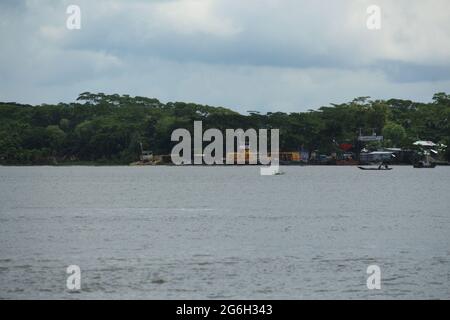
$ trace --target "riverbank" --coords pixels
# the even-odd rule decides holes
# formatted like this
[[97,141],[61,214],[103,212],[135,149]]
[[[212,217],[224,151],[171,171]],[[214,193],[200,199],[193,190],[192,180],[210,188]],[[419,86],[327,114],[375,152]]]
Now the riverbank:
[[[96,162],[81,161],[79,162],[73,162],[53,164],[0,164],[0,167],[68,167],[73,167],[77,166],[86,167],[151,167],[172,167],[176,165],[170,164],[163,164],[149,165],[137,164],[133,163],[131,164],[127,164],[112,162],[106,162],[102,163]],[[348,167],[356,167],[360,166],[359,164],[351,165],[320,164],[288,164],[290,165],[281,164],[280,167],[339,167],[343,168]],[[248,167],[258,166],[264,166],[260,164],[254,165],[247,165],[249,164],[241,165],[236,164],[230,165],[225,164],[221,165],[180,165],[183,167],[241,167],[250,166]],[[412,167],[412,164],[393,164],[395,165],[390,165],[390,167]],[[450,163],[438,163],[437,166],[450,166]]]

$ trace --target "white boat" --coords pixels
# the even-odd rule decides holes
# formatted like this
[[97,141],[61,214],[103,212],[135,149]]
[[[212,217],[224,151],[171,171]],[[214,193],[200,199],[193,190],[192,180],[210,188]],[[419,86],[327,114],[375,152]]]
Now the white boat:
[[279,166],[269,166],[267,167],[263,167],[260,169],[261,175],[268,176],[280,175],[284,175],[285,173],[282,171],[281,171]]

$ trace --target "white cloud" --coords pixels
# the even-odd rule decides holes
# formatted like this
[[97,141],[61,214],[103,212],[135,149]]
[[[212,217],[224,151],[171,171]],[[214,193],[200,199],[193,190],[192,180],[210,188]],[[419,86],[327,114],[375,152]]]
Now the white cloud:
[[160,23],[177,32],[183,34],[196,34],[194,33],[210,34],[218,36],[231,36],[239,33],[240,29],[233,21],[230,17],[225,17],[221,16],[216,12],[213,0],[179,0],[181,1],[164,2],[158,3],[155,7],[155,11],[153,16],[159,19]]
[[[376,2],[382,9],[382,30],[376,32],[359,29],[355,26],[362,24],[357,15],[347,21],[351,22],[346,32],[359,31],[357,34],[363,55],[372,59],[396,60],[410,63],[434,65],[450,65],[450,23],[448,17],[450,10],[450,2],[446,0],[416,1],[399,0],[395,1],[380,0]],[[358,12],[358,7],[355,3],[352,12]],[[364,5],[370,4],[372,1],[363,0]]]
[[65,28],[66,7],[74,1],[28,0],[0,3],[0,35],[2,42],[0,53],[0,80],[2,84],[0,99],[34,103],[65,101],[72,101],[78,93],[87,90],[136,94],[156,97],[165,100],[186,100],[238,108],[242,110],[253,109],[299,111],[329,103],[349,100],[357,96],[371,95],[378,99],[394,97],[429,100],[436,91],[448,91],[450,80],[450,20],[447,16],[450,6],[449,0],[377,0],[382,10],[382,30],[369,32],[366,27],[366,7],[374,2],[367,0],[158,0],[154,1],[134,0],[77,0],[82,12],[82,30],[70,31]]

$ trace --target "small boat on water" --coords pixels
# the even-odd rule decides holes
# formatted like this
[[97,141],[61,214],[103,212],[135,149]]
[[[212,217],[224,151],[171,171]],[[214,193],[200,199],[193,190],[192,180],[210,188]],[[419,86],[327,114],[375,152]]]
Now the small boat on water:
[[268,176],[274,176],[283,175],[286,173],[282,171],[281,171],[279,166],[266,166],[268,167],[263,167],[259,170],[261,170],[261,175]]
[[375,167],[365,167],[359,166],[358,168],[362,170],[366,170],[375,171],[375,170],[380,171],[388,171],[394,169],[389,167],[389,162],[384,160]]
[[381,171],[386,171],[386,170],[388,171],[393,169],[394,168],[378,167],[363,167],[359,166],[358,168],[362,170]]
[[419,162],[414,164],[413,167],[416,168],[434,168],[436,167],[436,163],[432,162],[423,161],[419,161]]
[[436,144],[431,141],[418,141],[413,144],[419,146],[423,149],[419,153],[422,157],[422,159],[415,163],[413,165],[414,168],[435,168],[437,164],[431,155],[434,154],[438,155],[438,151],[434,150],[433,148],[437,146]]

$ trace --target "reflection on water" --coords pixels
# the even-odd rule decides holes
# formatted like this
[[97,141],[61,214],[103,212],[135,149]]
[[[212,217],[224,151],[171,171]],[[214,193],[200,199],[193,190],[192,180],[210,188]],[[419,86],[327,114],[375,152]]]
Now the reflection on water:
[[[397,167],[389,172],[364,172],[352,167],[286,167],[284,176],[259,176],[259,167],[43,167],[21,168],[0,167],[0,298],[49,298],[82,299],[86,298],[189,299],[206,298],[219,299],[252,298],[256,299],[349,298],[450,298],[450,167],[441,167],[431,170],[417,170],[407,167]],[[82,290],[74,294],[66,290],[66,268],[70,265],[80,265],[82,272]],[[371,291],[366,288],[367,266],[380,265],[382,273],[382,291]]]

